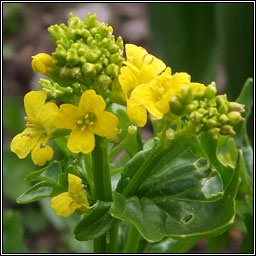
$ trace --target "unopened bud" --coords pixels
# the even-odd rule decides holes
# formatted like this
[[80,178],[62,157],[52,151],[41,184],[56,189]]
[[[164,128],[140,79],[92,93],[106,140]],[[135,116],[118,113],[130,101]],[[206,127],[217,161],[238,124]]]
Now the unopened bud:
[[216,96],[216,102],[218,105],[222,105],[227,103],[227,98],[225,93],[224,95],[220,95]]
[[175,133],[174,130],[170,129],[169,128],[166,132],[166,136],[168,140],[173,140],[174,138]]
[[137,130],[137,127],[133,125],[129,125],[131,126],[128,126],[127,130],[130,135],[132,135],[136,134]]
[[82,66],[82,70],[84,74],[84,75],[91,76],[97,75],[96,74],[96,69],[95,64],[90,63],[86,63]]
[[109,76],[105,75],[101,75],[98,77],[98,81],[101,87],[102,85],[103,87],[108,88],[109,85],[111,84],[112,80]]
[[228,107],[226,103],[222,104],[218,109],[218,112],[222,114],[227,114],[228,112]]
[[48,75],[48,69],[52,67],[54,65],[52,57],[48,54],[44,53],[40,53],[32,57],[32,68],[34,72],[38,72],[44,75]]
[[230,125],[225,125],[221,127],[221,132],[220,130],[221,134],[226,135],[235,135],[235,131],[234,131],[232,126]]
[[216,83],[214,82],[213,82],[207,86],[205,90],[205,97],[209,99],[215,96],[217,91],[216,87]]
[[208,132],[212,137],[212,138],[216,140],[217,138],[218,140],[218,133],[220,132],[220,128],[215,127],[210,129],[209,128]]
[[106,69],[106,74],[110,76],[117,77],[119,73],[119,66],[115,65],[117,64],[111,63],[113,64],[108,65]]
[[188,104],[192,102],[194,95],[193,97],[192,89],[189,87],[185,87],[181,89],[180,98],[183,104],[187,105]]
[[201,124],[199,124],[194,127],[194,131],[195,133],[199,133],[203,127],[203,125]]
[[228,116],[225,114],[221,114],[219,118],[219,121],[224,124],[228,122],[229,120]]
[[171,112],[172,112],[177,115],[182,115],[185,109],[184,106],[181,101],[180,97],[176,95],[173,95],[170,100],[170,108]]
[[193,112],[189,115],[189,119],[193,122],[199,123],[201,120],[203,116],[204,115],[198,112],[199,111],[195,111]]
[[229,112],[228,115],[229,120],[231,124],[236,124],[240,122],[242,117],[241,116],[240,112],[232,111],[233,112]]
[[228,106],[229,111],[233,111],[242,112],[240,113],[245,112],[245,106],[242,104],[240,104],[236,102],[230,102],[229,101]]
[[186,106],[186,111],[187,113],[191,113],[191,112],[196,110],[198,108],[199,104],[200,103],[196,100],[194,100],[194,101]]
[[206,123],[206,127],[209,128],[215,127],[217,125],[217,121],[213,118],[209,119],[208,119]]

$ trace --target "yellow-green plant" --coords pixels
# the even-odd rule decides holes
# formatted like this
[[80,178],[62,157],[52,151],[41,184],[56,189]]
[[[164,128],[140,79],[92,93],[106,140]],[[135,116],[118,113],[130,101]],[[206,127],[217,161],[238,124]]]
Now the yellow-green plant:
[[[191,76],[184,72],[172,74],[170,67],[166,67],[163,61],[148,53],[144,48],[131,44],[126,44],[124,49],[121,36],[115,39],[112,27],[105,23],[97,21],[97,16],[89,13],[83,21],[71,14],[67,24],[50,26],[48,30],[53,41],[57,46],[53,54],[39,53],[32,57],[32,69],[47,77],[38,81],[43,90],[29,92],[24,99],[26,114],[26,129],[14,137],[11,143],[11,149],[20,158],[25,158],[30,152],[35,165],[44,166],[41,170],[29,174],[31,179],[40,180],[17,199],[17,203],[27,203],[50,197],[53,210],[61,217],[66,217],[72,214],[81,214],[81,220],[74,229],[75,238],[81,241],[94,240],[94,253],[140,252],[153,250],[154,246],[164,241],[169,243],[169,252],[184,252],[194,245],[200,237],[218,235],[227,230],[233,223],[236,215],[235,202],[243,160],[241,150],[236,151],[234,141],[230,136],[235,134],[236,125],[241,125],[245,109],[244,105],[236,102],[229,102],[226,95],[217,95],[216,83],[212,82],[207,87],[203,84],[191,81]],[[141,129],[148,121],[148,115],[152,123],[153,133],[152,139],[142,140]],[[53,148],[59,146],[63,153],[63,159],[56,161]],[[225,153],[219,150],[221,143],[224,148],[228,148]],[[118,180],[117,186],[112,185],[114,179]],[[115,156],[124,148],[122,156]],[[251,85],[251,80],[246,85],[247,90]],[[47,145],[53,141],[55,146]],[[244,174],[244,182],[248,181]]]

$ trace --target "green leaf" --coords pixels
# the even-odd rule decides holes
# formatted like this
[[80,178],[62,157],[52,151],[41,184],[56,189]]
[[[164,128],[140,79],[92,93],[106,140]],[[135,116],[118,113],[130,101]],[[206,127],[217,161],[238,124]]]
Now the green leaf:
[[80,241],[86,241],[94,239],[99,237],[105,234],[111,227],[113,220],[114,220],[108,212],[111,205],[109,202],[97,201],[92,210],[84,216],[84,218],[79,222],[75,228],[74,233],[76,239]]
[[33,186],[17,198],[17,203],[21,204],[33,202],[51,196],[53,191],[54,185],[51,183],[43,181],[43,182],[38,183]]
[[27,250],[26,246],[23,240],[23,236],[24,232],[23,228],[21,225],[20,213],[16,211],[10,210],[4,210],[3,213],[3,253],[25,253]]
[[32,172],[31,172],[25,177],[25,181],[31,181],[38,180],[47,181],[52,183],[56,183],[58,179],[59,174],[62,172],[62,167],[60,162],[58,161],[51,161],[49,165],[39,170]]
[[[225,231],[233,222],[235,216],[234,201],[237,192],[240,163],[240,153],[237,161],[235,171],[230,167],[225,171],[232,171],[231,180],[225,190],[224,196],[220,195],[219,187],[213,188],[214,194],[207,195],[203,190],[203,186],[201,180],[212,174],[212,170],[207,168],[208,164],[204,159],[193,154],[189,149],[183,150],[177,146],[163,157],[157,166],[155,166],[156,170],[154,175],[148,178],[139,191],[138,195],[128,198],[116,192],[113,193],[113,204],[110,210],[110,214],[114,217],[126,221],[131,222],[138,230],[143,237],[150,242],[154,242],[161,241],[164,237],[181,238],[195,236],[217,235]],[[219,185],[219,180],[214,180],[212,184]],[[181,149],[177,154],[177,148]],[[218,166],[221,163],[217,162]]]
[[243,153],[243,156],[246,169],[246,174],[247,178],[252,185],[253,173],[253,150],[249,139],[247,133],[246,125],[248,118],[250,115],[251,110],[253,102],[253,80],[248,78],[239,96],[236,101],[240,103],[245,105],[245,111],[246,109],[245,115],[246,121],[238,124],[234,127],[236,132],[235,139],[237,147],[242,149]]
[[146,247],[144,248],[143,253],[185,253],[190,249],[198,242],[199,238],[195,237],[186,237],[188,238],[183,238],[176,240],[175,240],[171,238],[166,238],[160,242],[156,243],[147,243]]

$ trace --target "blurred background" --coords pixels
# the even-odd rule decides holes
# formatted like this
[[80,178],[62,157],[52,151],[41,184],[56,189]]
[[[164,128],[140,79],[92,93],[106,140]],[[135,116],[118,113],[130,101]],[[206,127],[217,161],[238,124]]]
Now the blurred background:
[[[227,93],[229,101],[236,100],[244,83],[248,77],[253,77],[254,63],[254,39],[253,34],[254,8],[253,3],[88,3],[3,3],[3,126],[4,130],[3,137],[3,206],[4,210],[3,215],[3,245],[5,253],[23,252],[36,253],[73,253],[90,252],[92,248],[92,243],[78,242],[73,238],[72,229],[77,221],[76,215],[63,219],[56,216],[49,206],[49,200],[43,200],[39,203],[34,203],[27,205],[18,205],[15,200],[22,193],[31,185],[24,181],[24,176],[31,171],[38,169],[32,163],[30,158],[19,160],[9,149],[11,139],[25,128],[24,117],[23,97],[28,91],[39,88],[37,82],[40,76],[31,70],[31,56],[41,52],[52,53],[56,47],[50,39],[47,29],[50,25],[63,23],[67,21],[69,11],[84,20],[88,12],[97,13],[98,20],[109,23],[114,28],[114,35],[121,35],[125,43],[132,43],[144,47],[149,52],[162,59],[175,72],[186,72],[190,74],[193,81],[208,84],[213,81],[217,81],[218,93]],[[188,252],[207,252],[213,245],[217,252],[228,253],[237,253],[243,234],[235,225],[218,243],[214,245],[202,238],[199,243]],[[248,132],[251,139],[253,134],[253,123],[252,116],[248,123]]]

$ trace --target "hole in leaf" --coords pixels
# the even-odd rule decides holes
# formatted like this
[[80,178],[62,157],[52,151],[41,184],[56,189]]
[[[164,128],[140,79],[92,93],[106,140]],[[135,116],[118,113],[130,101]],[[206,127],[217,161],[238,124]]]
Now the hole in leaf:
[[193,216],[192,214],[187,214],[187,215],[182,218],[184,219],[182,219],[184,223],[187,223],[192,220]]
[[207,178],[203,178],[201,181],[202,188],[201,189],[201,190],[207,198],[214,196],[216,196],[221,193],[222,193],[222,183],[220,178],[216,170],[212,170],[210,174]]
[[202,158],[198,159],[195,163],[196,167],[200,169],[204,169],[204,170],[208,168],[209,166],[208,162],[206,158]]

